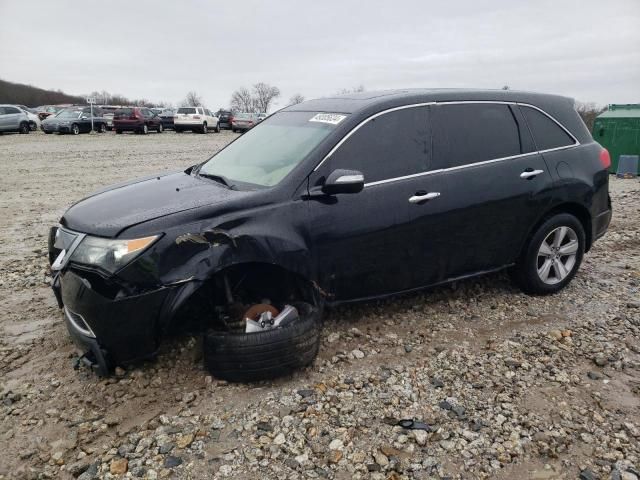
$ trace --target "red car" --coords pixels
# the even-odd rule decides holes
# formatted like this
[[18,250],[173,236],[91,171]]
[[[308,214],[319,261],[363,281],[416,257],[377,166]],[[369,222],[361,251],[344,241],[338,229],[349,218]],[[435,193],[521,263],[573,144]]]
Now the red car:
[[131,131],[146,134],[151,130],[155,130],[160,134],[163,130],[163,125],[160,117],[148,108],[144,107],[125,107],[115,110],[113,118],[113,128],[118,135],[125,131]]

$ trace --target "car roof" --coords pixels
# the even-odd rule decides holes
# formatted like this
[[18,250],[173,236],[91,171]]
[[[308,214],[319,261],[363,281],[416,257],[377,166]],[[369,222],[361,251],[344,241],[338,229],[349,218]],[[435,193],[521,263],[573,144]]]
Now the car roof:
[[316,111],[336,113],[355,113],[377,106],[390,108],[403,105],[417,103],[463,101],[504,101],[537,104],[543,101],[547,103],[552,99],[560,100],[564,102],[569,101],[573,104],[573,99],[556,95],[520,91],[496,89],[402,89],[352,93],[311,100],[287,107],[283,110],[290,111]]

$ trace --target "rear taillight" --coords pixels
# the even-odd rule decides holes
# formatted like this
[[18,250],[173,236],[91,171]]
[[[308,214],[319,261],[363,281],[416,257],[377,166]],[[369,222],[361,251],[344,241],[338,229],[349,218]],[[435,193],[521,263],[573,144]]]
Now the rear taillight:
[[600,153],[599,157],[602,165],[604,169],[608,169],[611,165],[611,159],[608,150],[603,148]]

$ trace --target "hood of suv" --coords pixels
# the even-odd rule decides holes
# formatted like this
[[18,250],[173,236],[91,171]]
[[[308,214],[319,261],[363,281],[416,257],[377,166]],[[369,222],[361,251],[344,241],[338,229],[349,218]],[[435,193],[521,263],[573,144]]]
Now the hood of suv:
[[218,204],[247,194],[244,192],[232,190],[211,180],[192,176],[182,172],[160,176],[156,176],[114,186],[98,192],[76,203],[67,210],[61,220],[62,225],[72,230],[104,237],[115,237],[124,229],[143,222],[191,209]]

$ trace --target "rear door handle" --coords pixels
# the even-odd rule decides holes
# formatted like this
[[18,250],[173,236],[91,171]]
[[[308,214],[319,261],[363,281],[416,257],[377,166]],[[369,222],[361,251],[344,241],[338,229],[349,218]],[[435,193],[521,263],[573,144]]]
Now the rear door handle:
[[520,178],[527,179],[532,178],[544,172],[544,170],[525,170],[520,174]]
[[409,198],[409,202],[414,204],[422,202],[429,200],[434,199],[440,196],[440,192],[430,192],[425,194],[419,195],[415,195]]

